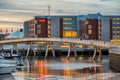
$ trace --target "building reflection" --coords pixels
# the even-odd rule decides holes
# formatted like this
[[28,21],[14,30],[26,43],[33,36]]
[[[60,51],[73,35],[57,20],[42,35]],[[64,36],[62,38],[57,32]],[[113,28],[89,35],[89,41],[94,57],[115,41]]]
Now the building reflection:
[[[53,68],[48,67],[47,64],[54,62],[52,59],[47,60],[43,59],[41,60],[33,58],[24,59],[26,60],[24,61],[26,65],[24,66],[26,66],[23,70],[22,72],[26,75],[23,76],[26,78],[38,78],[42,80],[42,79],[45,80],[47,79],[45,78],[48,78],[47,76],[49,76],[50,79],[50,76],[54,77],[53,76],[57,78],[57,77],[61,76],[65,78],[62,80],[70,80],[71,76],[73,78],[82,78],[87,79],[92,75],[99,73],[103,72],[102,71],[102,67],[101,66],[97,67],[91,67],[80,69],[70,69],[70,64],[76,62],[76,61],[79,62],[79,60],[82,61],[82,57],[79,57],[77,61],[74,57],[68,58],[70,59],[66,58],[63,57],[58,60],[58,65],[59,63],[63,63],[67,64],[63,66],[65,68],[63,69],[54,69],[54,63],[51,67],[53,67]],[[77,66],[76,64],[75,66]]]

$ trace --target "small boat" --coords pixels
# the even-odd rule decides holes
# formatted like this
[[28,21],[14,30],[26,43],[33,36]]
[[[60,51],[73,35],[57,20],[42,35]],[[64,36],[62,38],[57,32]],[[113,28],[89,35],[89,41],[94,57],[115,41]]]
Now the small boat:
[[[5,58],[2,56],[0,56],[1,57],[0,60],[0,74],[4,74],[11,73],[16,69],[17,65],[17,61],[13,59],[14,60],[10,59],[12,60],[3,59]],[[2,59],[2,57],[3,57],[3,58]]]
[[17,63],[16,60],[8,59],[0,59],[0,64],[16,64]]
[[6,74],[14,72],[16,68],[16,64],[0,64],[0,74]]
[[0,75],[0,80],[15,80],[14,76],[11,74],[2,74],[4,75]]

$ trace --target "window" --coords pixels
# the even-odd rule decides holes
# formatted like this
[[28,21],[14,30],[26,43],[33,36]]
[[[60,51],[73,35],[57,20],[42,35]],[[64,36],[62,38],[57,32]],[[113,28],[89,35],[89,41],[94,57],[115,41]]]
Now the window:
[[120,20],[120,18],[112,18],[112,20]]
[[65,22],[62,24],[73,24],[70,22]]
[[63,20],[72,20],[72,18],[63,18]]
[[37,25],[37,34],[41,34],[41,25]]
[[88,34],[92,34],[92,30],[88,30]]
[[92,25],[88,25],[88,29],[92,29]]
[[73,30],[67,31],[68,30],[64,31],[63,32],[63,37],[77,37],[78,34],[77,31],[71,31]]

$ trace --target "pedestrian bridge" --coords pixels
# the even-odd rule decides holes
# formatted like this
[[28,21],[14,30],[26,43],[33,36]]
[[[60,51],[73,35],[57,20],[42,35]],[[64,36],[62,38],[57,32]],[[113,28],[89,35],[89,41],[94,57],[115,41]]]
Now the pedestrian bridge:
[[116,47],[116,45],[109,43],[111,42],[107,42],[92,40],[87,40],[73,39],[69,39],[55,38],[22,38],[20,39],[16,39],[8,40],[4,40],[0,41],[0,45],[4,44],[8,44],[19,43],[25,43],[34,42],[32,43],[37,42],[41,42],[39,41],[46,42],[53,42],[64,43],[77,44],[78,46],[78,44],[82,45],[93,46],[103,48],[109,48]]
[[[55,56],[54,49],[52,45],[54,42],[61,43],[68,43],[70,46],[68,50],[68,56],[67,57],[71,56],[70,55],[70,52],[72,48],[75,54],[75,56],[77,56],[76,53],[75,49],[75,45],[79,45],[94,46],[96,48],[101,48],[108,49],[116,47],[116,45],[109,43],[111,42],[107,42],[92,40],[87,40],[73,39],[58,38],[22,38],[20,39],[16,39],[8,40],[4,40],[0,41],[0,45],[9,44],[13,44],[13,46],[19,43],[27,43],[28,45],[27,55],[26,56],[30,55],[29,54],[30,49],[32,49],[34,53],[34,49],[32,47],[33,44],[37,42],[46,42],[47,44],[46,53],[45,54],[45,58],[47,56],[49,48],[51,47],[52,53],[53,51],[53,56]],[[13,48],[12,51],[10,52],[13,52]],[[95,50],[96,52],[96,49]],[[35,56],[35,53],[34,54]]]

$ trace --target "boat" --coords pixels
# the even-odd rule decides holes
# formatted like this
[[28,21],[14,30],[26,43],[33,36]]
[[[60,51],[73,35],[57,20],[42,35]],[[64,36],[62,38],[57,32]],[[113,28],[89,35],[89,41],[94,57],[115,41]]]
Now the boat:
[[6,74],[14,72],[16,68],[16,64],[0,64],[0,74]]
[[17,63],[16,60],[12,59],[0,59],[0,64],[16,64]]
[[[7,60],[6,58],[5,60],[3,56],[1,56],[0,61],[0,74],[4,74],[11,73],[16,69],[17,65],[17,61],[13,59],[9,60],[10,59]],[[2,59],[2,57],[3,57],[3,58]]]
[[11,53],[1,52],[0,54],[0,58],[11,59],[17,58],[20,59],[21,57],[21,53]]
[[0,75],[0,80],[15,80],[14,76],[11,74],[2,74],[4,75]]

